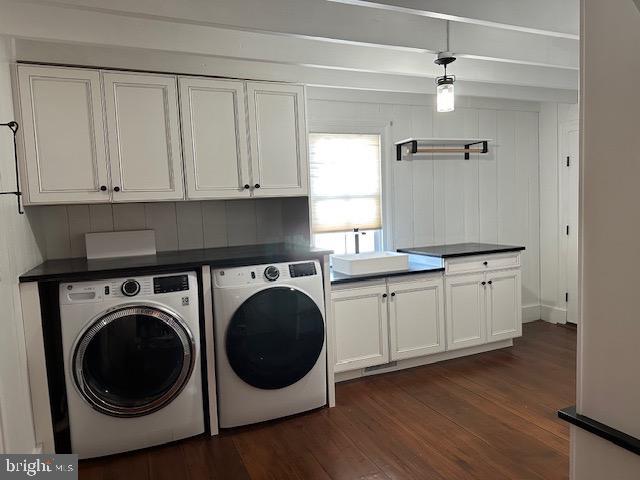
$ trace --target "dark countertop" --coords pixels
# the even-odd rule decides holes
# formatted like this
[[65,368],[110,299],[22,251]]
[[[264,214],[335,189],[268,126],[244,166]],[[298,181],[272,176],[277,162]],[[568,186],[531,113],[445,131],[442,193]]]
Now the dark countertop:
[[210,265],[216,267],[227,267],[302,260],[320,258],[333,252],[330,251],[282,243],[254,245],[162,252],[155,255],[93,260],[79,258],[48,260],[21,276],[19,282],[84,280],[116,276],[126,276],[134,274],[142,274],[198,268],[204,265]]
[[384,278],[413,274],[435,272],[440,272],[444,271],[444,267],[441,265],[431,265],[419,261],[419,259],[414,259],[412,254],[409,259],[409,270],[363,275],[356,275],[352,276],[336,272],[331,269],[330,274],[330,280],[332,285]]
[[458,243],[460,244],[440,245],[399,249],[396,251],[418,255],[422,255],[441,258],[447,258],[468,256],[484,254],[488,254],[510,252],[526,250],[524,246],[503,245],[497,244],[473,243]]

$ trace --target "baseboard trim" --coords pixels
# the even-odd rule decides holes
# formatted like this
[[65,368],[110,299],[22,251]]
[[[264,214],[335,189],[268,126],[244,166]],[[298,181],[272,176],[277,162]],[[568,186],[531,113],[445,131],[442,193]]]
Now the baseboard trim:
[[558,323],[565,324],[567,315],[566,309],[561,308],[549,305],[542,304],[540,308],[541,319],[548,322],[556,324]]
[[522,323],[526,323],[536,321],[541,319],[541,306],[538,304],[534,305],[528,305],[522,307]]
[[356,379],[361,377],[380,374],[434,363],[455,358],[482,353],[494,350],[513,346],[513,339],[508,339],[500,341],[468,348],[443,352],[416,358],[401,360],[388,368],[382,368],[367,372],[363,369],[336,373],[334,377],[335,383]]

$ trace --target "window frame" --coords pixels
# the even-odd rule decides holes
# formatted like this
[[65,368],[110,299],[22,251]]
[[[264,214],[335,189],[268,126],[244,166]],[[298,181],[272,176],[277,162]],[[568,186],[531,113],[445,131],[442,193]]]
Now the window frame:
[[[391,123],[379,122],[344,121],[339,122],[323,121],[310,121],[308,128],[309,134],[341,134],[380,135],[380,179],[382,239],[380,243],[381,251],[388,250],[393,250],[393,225],[391,220],[392,204],[391,188],[392,180],[392,171],[389,160],[393,158],[389,141]],[[313,243],[313,230],[311,185],[309,182],[309,219],[310,239]]]

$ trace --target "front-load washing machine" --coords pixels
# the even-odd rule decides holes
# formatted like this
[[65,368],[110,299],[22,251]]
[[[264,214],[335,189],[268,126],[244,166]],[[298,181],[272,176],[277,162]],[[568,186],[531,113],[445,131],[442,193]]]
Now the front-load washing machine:
[[201,374],[198,293],[197,277],[194,272],[176,274],[134,277],[60,284],[59,292],[66,389],[72,452],[83,458],[102,456],[162,444],[204,432],[204,413]]
[[215,343],[219,425],[224,428],[249,424],[295,414],[325,405],[327,401],[326,356],[326,330],[324,316],[324,295],[321,269],[318,261],[306,261],[213,270]]

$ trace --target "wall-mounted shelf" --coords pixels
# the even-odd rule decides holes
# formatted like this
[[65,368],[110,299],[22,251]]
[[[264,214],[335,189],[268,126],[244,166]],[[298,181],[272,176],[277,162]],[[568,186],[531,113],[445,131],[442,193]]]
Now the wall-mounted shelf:
[[488,153],[488,147],[489,139],[459,138],[409,138],[395,143],[396,149],[397,161],[401,161],[406,155],[425,153],[464,153],[465,160],[469,160],[471,153],[476,153],[483,154]]

